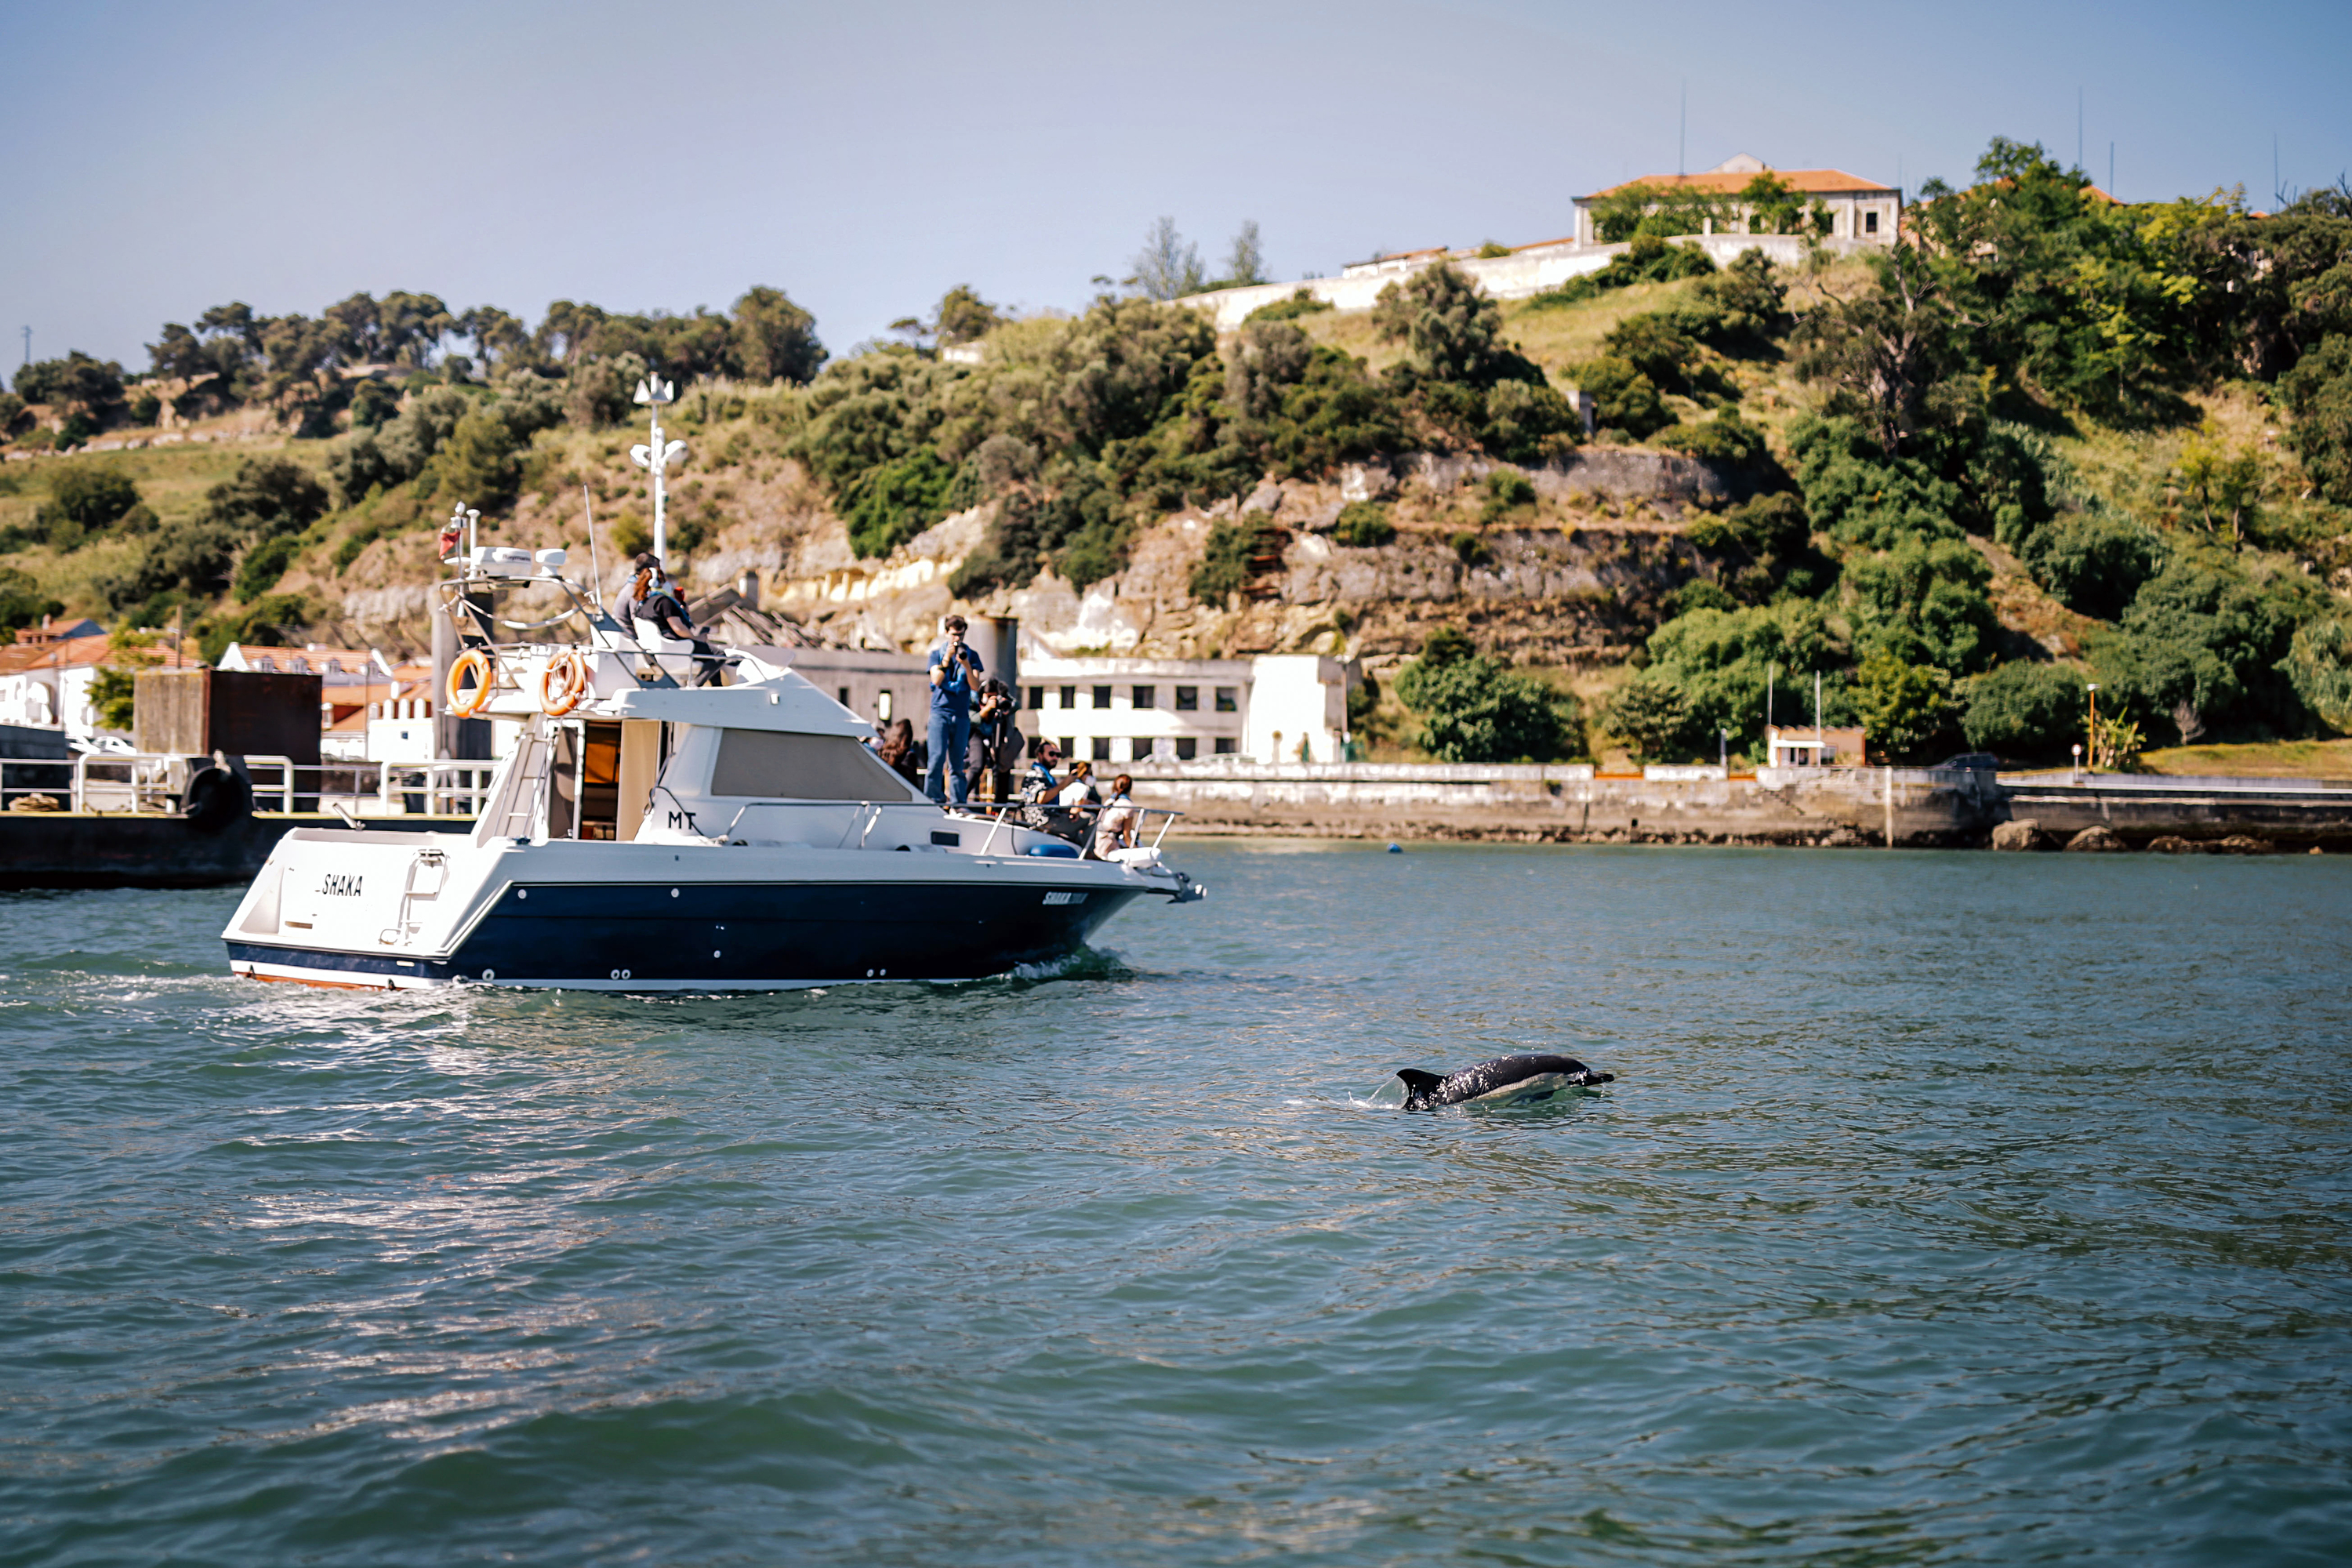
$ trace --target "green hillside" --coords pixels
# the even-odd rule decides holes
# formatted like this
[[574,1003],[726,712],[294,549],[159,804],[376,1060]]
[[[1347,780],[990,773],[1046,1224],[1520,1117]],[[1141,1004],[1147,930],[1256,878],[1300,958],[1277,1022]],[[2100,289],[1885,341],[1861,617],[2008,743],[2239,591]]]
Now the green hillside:
[[[50,605],[142,626],[184,617],[212,645],[331,634],[355,593],[412,589],[431,575],[431,528],[462,499],[520,543],[581,545],[591,497],[604,549],[635,548],[644,530],[627,391],[650,368],[685,388],[670,421],[697,448],[673,517],[678,550],[730,537],[748,506],[877,561],[947,516],[981,506],[983,533],[950,585],[974,597],[1055,576],[1080,588],[1122,571],[1140,531],[1177,510],[1246,495],[1268,476],[1317,482],[1369,456],[1450,451],[1525,467],[1566,459],[1586,440],[1563,388],[1594,396],[1601,446],[1667,448],[1706,460],[1748,499],[1683,520],[1675,593],[1644,614],[1644,642],[1599,711],[1549,729],[1424,724],[1424,750],[1464,756],[1515,733],[1535,749],[1612,748],[1640,758],[1758,752],[1764,686],[1822,672],[1831,721],[1863,723],[1881,757],[1918,761],[1967,746],[2032,763],[2063,760],[2098,682],[2102,761],[2125,764],[2147,747],[2306,742],[2352,724],[2352,195],[2321,191],[2264,216],[2231,196],[2117,207],[2035,149],[1996,141],[1967,190],[1927,189],[1894,251],[1781,270],[1750,257],[1725,271],[1664,235],[1643,235],[1601,275],[1500,307],[1451,267],[1429,268],[1353,315],[1286,301],[1220,338],[1196,312],[1112,289],[1077,314],[1012,321],[964,288],[893,341],[828,362],[811,320],[777,289],[751,289],[728,312],[631,318],[562,302],[534,330],[495,309],[455,314],[429,295],[356,296],[310,318],[257,319],[237,305],[163,330],[143,374],[72,355],[20,372],[0,416],[18,452],[247,429],[246,441],[92,453],[0,466],[0,622],[16,626]],[[1514,649],[1449,639],[1395,687],[1473,705],[1511,679]],[[1255,542],[1223,521],[1206,531],[1191,591],[1205,605],[1234,593]],[[1496,474],[1483,512],[1454,521],[1465,562],[1483,548],[1477,531],[1548,515],[1508,473]],[[1350,508],[1333,538],[1365,551],[1429,521],[1412,500]]]

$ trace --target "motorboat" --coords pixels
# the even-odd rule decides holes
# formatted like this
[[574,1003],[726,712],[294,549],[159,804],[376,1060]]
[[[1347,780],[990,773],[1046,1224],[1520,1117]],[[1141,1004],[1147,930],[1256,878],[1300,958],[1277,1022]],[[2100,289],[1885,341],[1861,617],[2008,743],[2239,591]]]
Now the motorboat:
[[[469,645],[450,670],[446,693],[455,712],[517,719],[520,728],[468,832],[304,826],[283,835],[222,932],[232,972],[257,979],[387,990],[473,984],[632,992],[772,990],[871,982],[973,980],[1063,960],[1126,905],[1152,895],[1182,904],[1202,897],[1201,886],[1164,862],[1157,838],[1096,857],[1003,805],[942,808],[877,759],[869,723],[790,668],[789,652],[673,640],[643,620],[625,626],[587,589],[562,576],[566,556],[476,545],[440,584],[439,610],[462,623]],[[560,613],[533,622],[499,615],[498,595],[528,583],[553,592]],[[1174,813],[1141,812],[1163,838]]]

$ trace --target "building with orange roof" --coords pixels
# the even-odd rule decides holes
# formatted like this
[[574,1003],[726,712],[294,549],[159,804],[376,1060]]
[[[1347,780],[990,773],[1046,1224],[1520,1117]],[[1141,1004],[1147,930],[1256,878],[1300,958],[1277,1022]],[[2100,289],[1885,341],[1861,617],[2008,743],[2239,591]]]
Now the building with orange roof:
[[142,668],[200,667],[203,661],[178,649],[168,638],[160,638],[133,652],[115,647],[107,633],[91,621],[54,625],[45,620],[43,626],[20,632],[14,646],[0,647],[0,723],[63,730],[68,740],[89,742],[107,736],[130,741],[128,732],[104,727],[91,700],[91,687],[100,670],[111,665],[135,664]]
[[1659,191],[1686,191],[1717,197],[1725,204],[1722,226],[1708,222],[1701,232],[1747,233],[1753,214],[1736,199],[1758,176],[1769,174],[1787,185],[1811,208],[1817,203],[1830,222],[1826,237],[1892,246],[1899,229],[1902,191],[1835,169],[1778,169],[1744,153],[1699,174],[1650,174],[1575,198],[1577,243],[1598,244],[1596,206],[1609,197],[1638,185]]

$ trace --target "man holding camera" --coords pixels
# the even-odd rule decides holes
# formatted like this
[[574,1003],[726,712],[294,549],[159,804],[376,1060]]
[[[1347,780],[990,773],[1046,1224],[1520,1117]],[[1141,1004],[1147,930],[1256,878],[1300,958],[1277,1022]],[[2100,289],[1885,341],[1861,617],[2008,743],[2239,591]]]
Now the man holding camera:
[[972,697],[985,668],[981,659],[964,642],[968,623],[961,616],[950,615],[941,623],[944,642],[931,652],[929,665],[931,690],[928,761],[924,787],[929,797],[940,804],[965,805],[968,797],[967,758],[971,744]]

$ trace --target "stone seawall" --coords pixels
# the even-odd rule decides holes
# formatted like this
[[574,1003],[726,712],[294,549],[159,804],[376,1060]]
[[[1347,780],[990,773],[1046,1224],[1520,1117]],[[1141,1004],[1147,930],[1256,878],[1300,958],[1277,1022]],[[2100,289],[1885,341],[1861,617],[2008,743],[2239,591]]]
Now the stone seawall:
[[2162,837],[2210,842],[2231,837],[2252,838],[2277,847],[2352,848],[2352,786],[2304,780],[2091,774],[2081,779],[2016,776],[2002,781],[2008,818],[2036,823],[2043,832],[2062,841],[2091,826],[2104,826],[2135,847]]
[[1982,844],[2000,815],[1999,792],[1990,775],[1961,771],[1899,769],[1784,769],[1727,776],[1717,769],[1674,770],[1713,776],[1671,777],[1596,774],[1589,765],[1263,764],[1220,761],[1130,763],[1138,804],[1183,811],[1181,832],[1394,838],[1486,838],[1554,841],[1951,846]]

